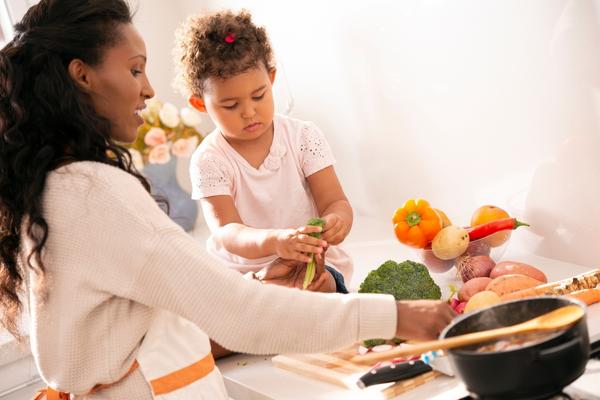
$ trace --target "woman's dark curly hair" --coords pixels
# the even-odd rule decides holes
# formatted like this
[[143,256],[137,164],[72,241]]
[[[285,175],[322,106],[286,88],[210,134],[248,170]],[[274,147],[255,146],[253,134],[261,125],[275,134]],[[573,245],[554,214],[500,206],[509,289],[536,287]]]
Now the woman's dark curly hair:
[[[115,166],[137,177],[149,192],[148,182],[136,171],[128,151],[110,138],[111,124],[95,112],[89,95],[80,90],[68,73],[68,64],[75,58],[93,66],[100,64],[107,49],[117,44],[122,38],[119,34],[119,25],[132,23],[132,13],[124,0],[42,0],[30,9],[15,27],[15,38],[0,51],[0,323],[19,340],[18,318],[23,308],[19,298],[27,270],[31,269],[43,279],[45,270],[41,255],[48,236],[48,226],[42,211],[42,196],[48,172],[64,163],[85,160],[99,162]],[[32,250],[21,261],[22,239],[26,234],[33,242]]]
[[209,15],[191,17],[177,30],[174,57],[178,72],[174,85],[186,96],[193,95],[202,96],[205,82],[210,77],[228,78],[239,74],[263,64],[269,70],[274,67],[273,53],[265,28],[254,25],[249,11],[243,10],[236,14],[231,11],[224,11]]

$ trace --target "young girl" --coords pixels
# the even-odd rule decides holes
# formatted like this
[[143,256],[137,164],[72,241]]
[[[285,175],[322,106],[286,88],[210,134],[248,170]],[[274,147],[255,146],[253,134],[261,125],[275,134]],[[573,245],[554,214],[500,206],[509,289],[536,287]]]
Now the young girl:
[[[149,192],[148,181],[134,169],[130,153],[118,143],[135,141],[145,101],[155,95],[145,72],[147,58],[144,41],[132,24],[130,11],[125,0],[39,0],[15,27],[16,36],[0,52],[0,266],[0,325],[19,338],[19,324],[23,302],[28,303],[30,343],[38,371],[48,386],[36,399],[125,399],[129,400],[224,399],[229,398],[211,353],[208,335],[231,350],[250,353],[307,352],[329,351],[370,337],[434,338],[453,316],[448,304],[433,301],[397,302],[390,295],[328,294],[298,291],[242,279],[238,273],[223,267],[163,212]],[[323,273],[322,257],[318,257],[317,276]]]
[[[334,158],[323,133],[312,123],[274,114],[272,86],[276,73],[272,51],[265,30],[254,25],[248,12],[233,13],[226,11],[211,15],[190,18],[179,31],[176,58],[179,68],[179,85],[194,107],[209,114],[217,127],[202,143],[191,159],[192,197],[201,200],[204,216],[212,234],[207,243],[209,252],[218,256],[228,265],[242,272],[256,271],[277,257],[305,262],[310,262],[309,253],[321,253],[327,248],[326,263],[335,268],[328,268],[337,290],[345,292],[344,281],[348,282],[352,274],[351,258],[338,246],[347,236],[352,225],[352,210],[334,170]],[[320,229],[305,225],[309,219],[318,215],[325,221],[321,240],[308,235]]]

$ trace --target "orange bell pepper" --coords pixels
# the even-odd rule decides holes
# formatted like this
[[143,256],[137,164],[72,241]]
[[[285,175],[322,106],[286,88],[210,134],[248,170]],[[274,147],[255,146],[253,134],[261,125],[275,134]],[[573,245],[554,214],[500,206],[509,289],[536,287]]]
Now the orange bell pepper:
[[431,208],[427,201],[420,199],[416,200],[409,198],[402,207],[396,210],[393,217],[394,231],[397,238],[400,242],[409,246],[417,248],[424,248],[432,241],[435,236],[442,228],[442,221],[435,209]]

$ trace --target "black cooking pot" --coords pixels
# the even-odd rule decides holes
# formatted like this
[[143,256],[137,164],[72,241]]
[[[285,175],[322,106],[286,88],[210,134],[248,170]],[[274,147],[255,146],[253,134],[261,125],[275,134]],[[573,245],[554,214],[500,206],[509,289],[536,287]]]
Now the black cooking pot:
[[[449,357],[456,373],[462,380],[470,392],[477,398],[499,400],[543,399],[558,393],[567,385],[584,373],[590,349],[586,315],[567,329],[548,334],[542,341],[511,350],[491,352],[475,352],[482,344],[449,350]],[[503,303],[458,317],[440,334],[442,338],[517,324],[566,305],[575,304],[584,308],[583,303],[573,299],[545,296]]]

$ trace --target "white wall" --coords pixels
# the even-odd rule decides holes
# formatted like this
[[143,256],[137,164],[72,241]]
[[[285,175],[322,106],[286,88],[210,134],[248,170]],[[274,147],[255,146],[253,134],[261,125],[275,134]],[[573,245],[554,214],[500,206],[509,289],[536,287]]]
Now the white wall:
[[[150,62],[158,93],[165,98],[172,96],[168,89],[170,30],[182,18],[204,8],[245,7],[268,29],[279,61],[283,63],[295,105],[292,115],[315,121],[326,132],[339,162],[336,169],[358,214],[388,221],[394,209],[409,197],[425,197],[435,206],[446,211],[456,223],[467,224],[474,208],[487,203],[498,205],[531,223],[533,234],[520,234],[520,240],[530,241],[533,252],[592,266],[600,257],[600,246],[595,246],[600,218],[600,170],[598,125],[600,68],[600,31],[598,25],[598,1],[582,0],[377,0],[368,2],[307,0],[274,2],[263,0],[248,2],[232,0],[213,1],[183,0],[169,2],[169,6],[158,0],[143,0],[140,9],[140,30],[145,34],[151,54]],[[388,238],[391,232],[382,232],[380,238]]]

